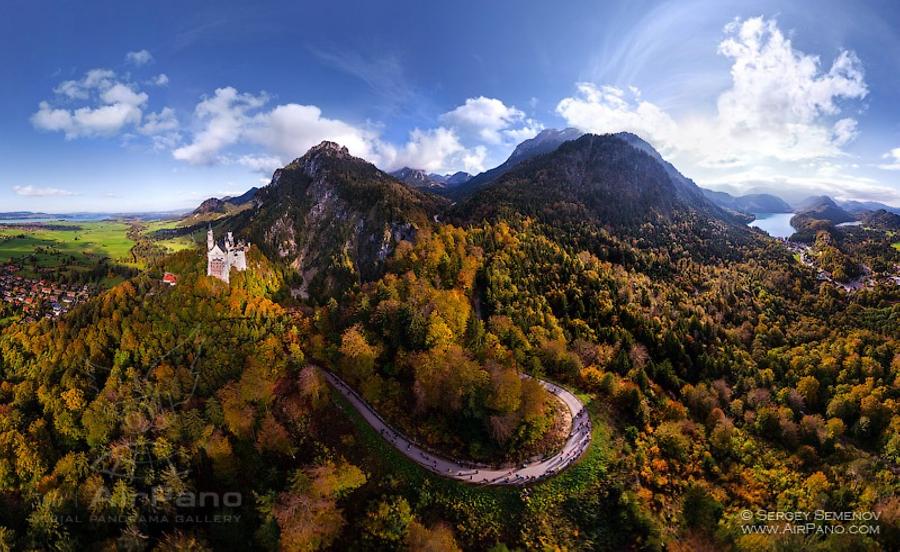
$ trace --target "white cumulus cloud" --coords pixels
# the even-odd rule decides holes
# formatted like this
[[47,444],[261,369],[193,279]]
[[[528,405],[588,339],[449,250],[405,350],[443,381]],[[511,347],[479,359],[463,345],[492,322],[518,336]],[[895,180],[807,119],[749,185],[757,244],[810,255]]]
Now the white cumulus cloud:
[[467,137],[472,137],[489,144],[499,144],[512,140],[517,142],[535,136],[541,129],[540,125],[535,121],[526,118],[525,113],[513,106],[508,106],[498,99],[480,96],[476,98],[468,98],[465,103],[442,115],[440,119],[441,123],[454,129],[461,134]]
[[258,114],[250,120],[245,132],[249,141],[263,146],[285,159],[291,159],[305,153],[308,149],[324,140],[330,140],[346,146],[352,154],[372,160],[374,143],[376,136],[370,132],[340,120],[324,117],[317,106],[291,103],[276,106],[272,110]]
[[209,164],[215,162],[219,153],[222,149],[239,141],[247,121],[247,113],[265,104],[269,98],[264,94],[256,95],[239,93],[234,87],[217,88],[213,96],[204,99],[195,107],[194,114],[199,130],[195,131],[192,142],[173,151],[174,158],[193,164]]
[[[282,104],[267,108],[268,96],[240,93],[234,87],[218,88],[212,96],[204,99],[195,108],[192,134],[189,143],[175,149],[173,157],[194,164],[235,163],[260,172],[267,172],[304,153],[313,146],[324,140],[334,141],[347,147],[351,154],[365,159],[385,170],[393,170],[405,166],[436,172],[466,171],[477,172],[484,170],[488,152],[483,144],[464,145],[456,128],[441,126],[429,129],[414,129],[405,143],[395,144],[383,139],[375,127],[357,125],[325,116],[318,106],[293,103]],[[512,132],[530,137],[536,133],[537,123],[523,121],[516,115],[515,120],[532,125],[510,128],[506,124],[492,127],[497,133]],[[228,152],[254,146],[262,148],[263,152],[235,154]]]
[[562,99],[557,106],[557,111],[570,125],[585,131],[599,134],[626,131],[633,132],[649,140],[659,147],[666,148],[677,140],[678,126],[672,118],[659,107],[649,102],[641,100],[638,91],[633,89],[628,91],[612,86],[597,86],[591,83],[578,83],[577,88],[578,96]]
[[433,129],[423,130],[417,128],[410,132],[408,141],[403,145],[398,147],[388,144],[381,144],[379,150],[382,166],[389,170],[393,170],[406,166],[430,172],[438,172],[446,170],[450,163],[450,158],[457,156],[465,150],[455,133],[449,129],[442,127]]
[[731,62],[730,83],[718,96],[714,106],[706,113],[674,114],[642,96],[639,89],[579,82],[576,94],[558,102],[556,111],[570,125],[592,132],[631,131],[647,139],[685,172],[703,184],[736,192],[761,191],[789,194],[811,189],[819,182],[818,190],[834,191],[840,182],[863,198],[882,190],[876,184],[853,174],[854,165],[843,165],[839,171],[828,161],[849,156],[844,148],[859,136],[858,122],[848,108],[857,107],[868,94],[862,63],[852,51],[840,50],[829,66],[817,56],[797,50],[772,19],[757,18],[737,19],[726,25],[717,52]]
[[714,116],[677,119],[657,105],[640,97],[640,91],[633,88],[626,92],[620,88],[583,83],[577,85],[578,95],[560,101],[556,111],[572,126],[595,132],[633,131],[652,141],[658,147],[707,167],[735,167],[771,160],[792,162],[842,156],[841,148],[857,136],[857,121],[849,116],[833,122],[832,118],[841,112],[840,101],[863,99],[868,92],[861,63],[853,52],[841,51],[828,69],[823,69],[820,58],[796,50],[773,20],[758,17],[744,20],[735,20],[725,27],[725,37],[719,45],[718,52],[731,60],[731,86],[719,95]]
[[170,81],[169,77],[165,73],[161,73],[151,78],[149,82],[153,85],[162,87],[168,85]]
[[149,63],[153,61],[153,57],[149,51],[145,49],[140,50],[128,52],[126,55],[126,62],[132,64],[136,66],[141,66]]
[[[171,108],[164,108],[158,113],[150,113],[144,122],[144,113],[149,101],[149,95],[139,89],[137,85],[119,76],[112,70],[99,68],[88,71],[80,80],[68,80],[61,83],[54,89],[56,96],[55,100],[43,100],[38,105],[38,109],[31,117],[31,123],[37,129],[54,132],[62,132],[67,139],[98,136],[112,136],[129,129],[135,130],[141,134],[157,136],[177,129],[177,120]],[[174,144],[171,133],[164,138],[164,142]],[[163,138],[154,138],[155,143]]]
[[[281,159],[274,156],[260,155],[256,156],[252,155],[243,155],[236,159],[235,162],[240,165],[247,167],[256,172],[271,174],[276,169],[282,165]],[[267,179],[263,179],[265,183],[269,183]]]

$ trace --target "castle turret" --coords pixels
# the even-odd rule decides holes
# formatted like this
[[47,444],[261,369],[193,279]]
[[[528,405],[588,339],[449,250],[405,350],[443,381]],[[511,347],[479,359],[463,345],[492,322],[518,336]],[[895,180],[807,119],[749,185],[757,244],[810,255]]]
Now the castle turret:
[[224,251],[215,241],[215,237],[210,225],[207,236],[207,244],[208,248],[207,255],[208,262],[207,269],[207,275],[216,277],[228,283],[230,278],[230,269],[234,268],[239,271],[243,271],[247,269],[246,256],[247,245],[242,242],[239,244],[235,244],[232,232],[228,232],[224,244]]

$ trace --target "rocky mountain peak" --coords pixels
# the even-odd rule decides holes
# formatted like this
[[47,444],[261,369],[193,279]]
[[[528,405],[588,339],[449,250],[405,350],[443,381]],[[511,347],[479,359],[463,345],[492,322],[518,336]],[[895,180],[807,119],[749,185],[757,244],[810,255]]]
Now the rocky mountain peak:
[[295,159],[283,168],[276,170],[273,176],[272,183],[278,184],[284,172],[290,170],[300,170],[310,177],[316,177],[324,166],[335,161],[342,160],[348,160],[355,161],[361,164],[370,165],[365,160],[352,156],[347,147],[331,141],[323,141],[308,150],[305,154],[300,157]]
[[351,157],[347,147],[331,141],[322,141],[321,143],[311,148],[303,157],[315,157],[323,155],[345,158]]
[[545,129],[540,132],[534,137],[524,141],[518,145],[510,156],[508,162],[517,163],[538,153],[546,153],[554,149],[564,142],[577,139],[585,133],[575,128],[566,128],[564,129]]

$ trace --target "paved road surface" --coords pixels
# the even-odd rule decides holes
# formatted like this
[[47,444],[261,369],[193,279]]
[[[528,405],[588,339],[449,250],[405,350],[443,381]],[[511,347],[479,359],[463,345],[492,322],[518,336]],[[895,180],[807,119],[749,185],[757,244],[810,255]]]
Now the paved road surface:
[[351,388],[339,378],[324,369],[325,378],[357,409],[364,419],[400,452],[421,466],[441,476],[475,484],[492,485],[524,485],[555,474],[567,467],[584,453],[591,440],[591,423],[585,407],[573,394],[562,388],[546,381],[538,380],[542,385],[561,400],[571,412],[573,422],[568,439],[560,452],[553,456],[542,460],[512,468],[499,469],[471,464],[437,456],[421,448],[391,427]]

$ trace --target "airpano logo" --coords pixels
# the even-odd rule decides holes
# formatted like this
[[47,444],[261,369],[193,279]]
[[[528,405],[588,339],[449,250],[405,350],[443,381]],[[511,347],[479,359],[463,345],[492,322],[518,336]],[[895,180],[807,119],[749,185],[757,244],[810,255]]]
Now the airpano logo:
[[115,523],[134,527],[150,524],[199,524],[239,522],[241,515],[234,512],[244,504],[243,494],[237,491],[197,490],[191,486],[191,451],[177,441],[185,413],[196,406],[195,395],[199,386],[206,338],[197,326],[163,355],[144,363],[137,363],[134,358],[119,357],[113,368],[86,361],[85,366],[92,379],[94,396],[106,399],[107,410],[100,413],[110,422],[106,427],[112,436],[90,463],[88,477],[82,486],[88,511],[64,516],[57,521],[64,523]]

